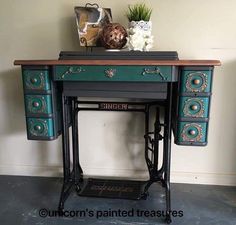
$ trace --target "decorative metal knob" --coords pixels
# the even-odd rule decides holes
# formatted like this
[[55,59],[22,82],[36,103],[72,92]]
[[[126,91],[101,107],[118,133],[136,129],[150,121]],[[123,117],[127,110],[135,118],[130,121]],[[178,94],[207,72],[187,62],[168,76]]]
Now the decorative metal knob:
[[115,74],[116,73],[116,69],[107,69],[106,68],[105,73],[108,78],[112,78]]
[[193,84],[198,85],[200,84],[200,79],[194,79],[193,82]]
[[189,134],[191,135],[195,135],[196,133],[196,131],[194,130],[189,130]]
[[191,110],[195,110],[194,111],[198,109],[198,106],[196,105],[191,105],[190,109],[191,107]]
[[34,107],[39,107],[40,103],[39,105],[39,102],[34,101],[33,104]]
[[35,84],[38,80],[37,79],[37,78],[32,78],[30,79],[31,83]]
[[36,125],[34,128],[35,130],[39,131],[43,128],[39,125]]

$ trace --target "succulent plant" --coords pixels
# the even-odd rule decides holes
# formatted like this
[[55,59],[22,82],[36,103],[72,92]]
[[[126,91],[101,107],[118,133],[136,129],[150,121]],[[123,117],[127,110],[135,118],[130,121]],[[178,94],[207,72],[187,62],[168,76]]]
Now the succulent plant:
[[146,6],[144,3],[140,4],[139,3],[132,6],[133,5],[130,5],[128,7],[128,12],[127,10],[126,15],[129,21],[138,21],[142,20],[145,21],[149,21],[152,13],[152,9]]

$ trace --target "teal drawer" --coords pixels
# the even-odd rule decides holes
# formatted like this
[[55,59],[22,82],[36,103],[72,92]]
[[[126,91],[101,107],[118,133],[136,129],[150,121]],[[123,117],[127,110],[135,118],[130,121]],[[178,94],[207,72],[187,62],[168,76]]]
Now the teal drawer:
[[209,98],[207,97],[180,97],[179,100],[179,107],[178,116],[181,117],[200,118],[207,118],[208,116],[209,102]]
[[181,93],[186,92],[209,92],[211,91],[211,87],[212,71],[189,71],[182,70],[181,73],[181,80],[180,89]]
[[55,80],[76,81],[106,81],[110,82],[113,81],[148,82],[153,82],[157,81],[160,82],[173,81],[172,72],[172,67],[170,66],[111,66],[64,66],[60,65],[55,67],[55,73],[54,78]]
[[51,95],[25,95],[26,108],[26,112],[28,113],[43,114],[51,114],[52,112],[52,104]]
[[207,123],[195,122],[178,122],[177,127],[177,142],[181,142],[179,143],[186,142],[192,142],[193,144],[198,142],[202,142],[203,143],[207,141]]
[[54,135],[53,120],[50,118],[27,118],[27,128],[28,138],[34,138],[34,139],[38,137],[53,137]]
[[25,90],[50,90],[50,85],[49,74],[48,70],[35,70],[25,69],[27,70],[23,70],[23,78],[24,86]]

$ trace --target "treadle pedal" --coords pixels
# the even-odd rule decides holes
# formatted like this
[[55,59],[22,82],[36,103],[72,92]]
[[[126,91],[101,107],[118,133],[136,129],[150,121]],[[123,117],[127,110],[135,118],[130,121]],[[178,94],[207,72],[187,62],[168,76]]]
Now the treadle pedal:
[[99,197],[108,198],[128,199],[137,200],[142,199],[144,190],[144,187],[146,183],[146,181],[121,180],[117,180],[99,179],[90,178],[86,180],[85,179],[85,183],[81,191],[78,195],[81,196]]

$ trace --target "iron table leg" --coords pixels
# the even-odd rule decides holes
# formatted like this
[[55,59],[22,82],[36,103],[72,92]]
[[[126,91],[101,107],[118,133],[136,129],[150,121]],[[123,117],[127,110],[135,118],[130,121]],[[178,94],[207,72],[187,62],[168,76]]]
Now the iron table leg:
[[165,123],[166,125],[164,131],[164,178],[166,189],[166,221],[168,224],[171,223],[171,214],[170,216],[171,208],[171,202],[170,183],[170,174],[171,154],[171,133],[172,111],[171,113],[172,107],[172,101],[173,85],[174,84],[170,83],[168,85],[168,91],[167,104],[165,108]]
[[58,208],[59,210],[63,210],[64,208],[64,204],[70,193],[73,183],[71,179],[70,162],[70,152],[69,133],[69,125],[68,112],[69,114],[68,105],[68,97],[67,97],[62,94],[62,141],[63,164],[63,174],[64,176],[60,199]]
[[74,180],[75,188],[78,194],[80,190],[80,181],[82,181],[82,169],[79,162],[79,152],[78,133],[78,115],[77,102],[77,98],[73,98],[72,103],[72,131],[73,149],[73,162]]

